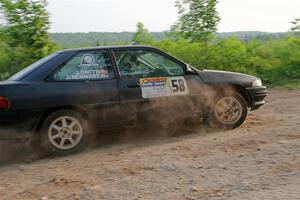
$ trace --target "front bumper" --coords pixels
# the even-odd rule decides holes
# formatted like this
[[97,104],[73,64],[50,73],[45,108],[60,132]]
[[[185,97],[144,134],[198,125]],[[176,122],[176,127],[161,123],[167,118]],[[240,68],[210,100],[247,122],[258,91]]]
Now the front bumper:
[[249,94],[250,101],[250,105],[251,110],[256,110],[258,109],[266,103],[265,100],[268,94],[267,88],[266,86],[263,86],[259,87],[254,87],[248,88],[246,89],[248,94]]

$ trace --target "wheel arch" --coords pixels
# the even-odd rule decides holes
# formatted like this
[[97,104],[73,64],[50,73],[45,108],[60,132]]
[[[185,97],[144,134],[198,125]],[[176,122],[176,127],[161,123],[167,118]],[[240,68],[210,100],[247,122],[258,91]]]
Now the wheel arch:
[[62,107],[58,107],[52,108],[48,110],[41,116],[35,129],[34,135],[35,134],[39,134],[40,131],[44,122],[49,115],[60,110],[69,110],[77,112],[82,115],[82,116],[89,124],[90,120],[88,113],[83,109],[79,107],[75,106],[64,106]]
[[251,105],[251,98],[249,94],[247,92],[245,88],[240,85],[236,84],[226,84],[228,85],[224,85],[217,88],[216,93],[217,94],[222,93],[226,90],[231,90],[238,93],[239,94],[243,97],[246,102],[248,107]]
[[[247,116],[248,111],[247,107],[249,107],[249,103],[250,99],[246,91],[243,87],[239,85],[229,84],[221,84],[223,85],[218,85],[214,87],[213,88],[214,92],[213,101],[209,105],[207,115],[204,119],[205,122],[210,125],[213,125],[213,127],[220,127],[227,130],[229,129],[233,129],[238,127],[243,123]],[[238,94],[244,101],[243,107],[245,108],[244,113],[240,119],[239,121],[234,124],[228,125],[220,124],[220,122],[215,122],[217,121],[214,116],[213,112],[214,106],[218,99],[224,96],[230,95],[234,95],[234,93]]]

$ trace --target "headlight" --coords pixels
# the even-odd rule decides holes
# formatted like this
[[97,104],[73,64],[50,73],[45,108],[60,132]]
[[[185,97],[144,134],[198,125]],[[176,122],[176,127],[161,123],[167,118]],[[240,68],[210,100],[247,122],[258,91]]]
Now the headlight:
[[262,82],[261,79],[258,79],[252,82],[252,87],[258,87],[262,86]]

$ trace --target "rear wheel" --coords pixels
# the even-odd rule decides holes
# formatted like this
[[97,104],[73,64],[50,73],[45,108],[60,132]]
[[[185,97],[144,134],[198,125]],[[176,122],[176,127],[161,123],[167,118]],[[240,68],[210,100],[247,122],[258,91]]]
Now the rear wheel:
[[210,112],[209,113],[208,120],[211,125],[218,128],[225,129],[233,129],[238,127],[243,124],[243,123],[246,119],[248,111],[247,104],[243,97],[240,94],[236,93],[230,93],[232,94],[225,95],[221,95],[221,96],[216,98],[213,106]]
[[88,127],[86,120],[82,116],[82,115],[74,111],[70,110],[61,110],[53,113],[48,116],[44,122],[41,129],[41,142],[42,146],[46,151],[60,155],[66,155],[71,154],[77,152],[85,147],[87,143],[89,134]]

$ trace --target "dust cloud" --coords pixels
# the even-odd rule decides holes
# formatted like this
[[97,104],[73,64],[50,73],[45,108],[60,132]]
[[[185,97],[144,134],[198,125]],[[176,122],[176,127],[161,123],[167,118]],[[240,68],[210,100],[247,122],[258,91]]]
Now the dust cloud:
[[[135,115],[127,116],[131,118],[132,124],[128,127],[102,131],[97,131],[91,130],[90,141],[88,148],[103,148],[120,143],[126,143],[131,144],[141,142],[155,142],[167,137],[178,137],[189,134],[197,133],[206,134],[212,132],[218,131],[207,126],[204,122],[204,116],[208,109],[211,109],[216,95],[215,91],[219,91],[219,95],[227,93],[229,95],[234,91],[230,88],[216,90],[209,87],[200,87],[198,85],[193,87],[193,91],[201,93],[201,99],[196,100],[185,96],[181,96],[177,98],[167,97],[155,98],[137,109],[137,107],[129,109],[135,109]],[[32,143],[30,139],[9,139],[7,140],[0,140],[0,165],[5,165],[24,162],[32,162],[50,156],[39,147],[39,142]],[[106,112],[117,112],[119,111],[116,107]],[[102,117],[106,113],[101,113]],[[189,115],[189,117],[182,117]]]

